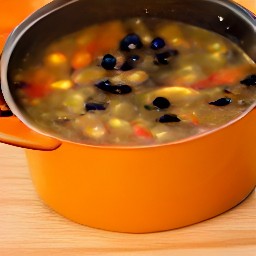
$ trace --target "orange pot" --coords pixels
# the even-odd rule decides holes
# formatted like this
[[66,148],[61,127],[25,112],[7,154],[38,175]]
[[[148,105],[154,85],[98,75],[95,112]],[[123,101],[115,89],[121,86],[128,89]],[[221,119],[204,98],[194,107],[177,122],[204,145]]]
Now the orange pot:
[[[256,154],[256,111],[251,107],[242,117],[215,131],[183,142],[166,145],[140,148],[130,148],[96,147],[77,144],[50,137],[35,128],[29,119],[22,115],[13,98],[8,82],[7,75],[10,68],[17,65],[16,61],[22,54],[23,47],[32,34],[37,32],[37,37],[33,41],[38,42],[44,37],[37,31],[49,31],[49,27],[54,19],[54,26],[60,25],[59,34],[82,21],[78,16],[83,12],[80,3],[89,14],[85,19],[96,21],[103,19],[96,11],[105,2],[96,0],[92,3],[77,1],[55,1],[35,14],[19,26],[9,39],[4,50],[2,61],[2,90],[7,103],[18,118],[12,117],[0,118],[0,141],[10,144],[27,148],[26,153],[34,184],[42,200],[57,212],[76,222],[93,227],[115,231],[137,233],[152,232],[173,229],[202,221],[217,215],[231,208],[240,202],[252,191],[256,184],[256,162],[254,158]],[[255,22],[250,14],[229,1],[185,0],[181,3],[177,0],[170,0],[159,2],[142,0],[137,2],[136,6],[131,10],[131,1],[123,1],[122,9],[116,4],[120,1],[113,0],[112,5],[116,15],[125,16],[141,14],[141,10],[147,9],[155,15],[168,16],[194,24],[200,24],[205,27],[217,23],[216,14],[222,15],[240,31],[244,31],[239,39],[243,40],[245,49],[252,58],[256,59],[255,49],[252,45],[255,38]],[[41,17],[49,12],[49,7],[56,10],[50,14],[50,22]],[[66,14],[69,7],[69,25],[63,25],[63,18]],[[199,16],[207,9],[212,11],[207,17]],[[220,25],[213,27],[215,31],[224,34]],[[60,4],[66,2],[66,7],[59,8]],[[114,14],[111,10],[103,17]],[[185,9],[188,13],[184,16],[181,10]],[[50,38],[53,33],[48,32]],[[251,39],[247,37],[251,32]]]

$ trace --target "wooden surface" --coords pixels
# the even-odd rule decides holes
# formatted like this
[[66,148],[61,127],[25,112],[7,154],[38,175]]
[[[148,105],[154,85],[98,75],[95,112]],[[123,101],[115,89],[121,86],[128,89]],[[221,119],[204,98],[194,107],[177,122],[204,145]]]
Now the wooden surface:
[[[40,201],[35,192],[29,176],[23,150],[5,145],[0,144],[0,256],[81,256],[85,255],[96,256],[104,255],[119,256],[164,256],[168,255],[177,256],[189,255],[194,256],[234,256],[256,256],[256,195],[255,191],[241,204],[228,212],[210,220],[188,227],[171,231],[152,234],[136,235],[114,233],[93,229],[70,222],[53,212]],[[256,0],[240,0],[239,2],[256,12]]]
[[144,255],[161,256],[169,255],[176,256],[184,255],[207,256],[217,255],[256,256],[256,192],[254,191],[245,201],[235,208],[213,219],[188,227],[171,231],[152,234],[137,235],[113,233],[94,229],[79,225],[63,218],[45,206],[37,197],[30,179],[23,150],[6,145],[0,144],[0,256],[7,256],[78,256],[88,255],[93,256],[105,255],[130,256],[140,256]]

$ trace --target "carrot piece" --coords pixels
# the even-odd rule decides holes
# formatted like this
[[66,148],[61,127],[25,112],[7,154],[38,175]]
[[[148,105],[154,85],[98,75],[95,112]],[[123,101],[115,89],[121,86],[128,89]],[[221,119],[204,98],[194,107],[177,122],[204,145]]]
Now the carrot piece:
[[55,80],[53,78],[46,70],[42,69],[38,69],[36,70],[31,72],[31,71],[26,74],[24,79],[27,84],[27,85],[23,90],[29,97],[34,98],[40,98],[45,96],[49,94],[52,90],[51,86],[50,88],[51,83]]
[[243,66],[238,66],[225,69],[219,71],[210,75],[208,78],[195,83],[190,87],[194,89],[199,89],[210,88],[222,85],[231,85],[236,82],[242,80],[246,73],[250,68],[247,64]]
[[141,125],[138,124],[133,126],[134,133],[137,137],[146,138],[153,138],[153,136],[149,129],[148,129],[145,127]]
[[77,51],[76,51],[72,59],[71,64],[74,69],[79,69],[87,66],[91,64],[92,60],[92,56],[91,55],[86,49],[83,48]]
[[198,126],[200,123],[199,119],[195,112],[191,112],[193,113],[188,113],[179,115],[183,121],[184,120],[191,122],[193,125]]
[[29,84],[23,91],[25,92],[28,97],[33,98],[40,98],[45,96],[49,94],[52,90],[49,85],[41,84]]
[[122,22],[116,21],[112,21],[114,22],[109,22],[106,24],[102,25],[97,34],[97,35],[94,40],[93,40],[88,44],[86,48],[89,53],[91,53],[94,58],[100,55],[104,54],[113,49],[117,49],[119,44],[119,41],[125,36],[125,32],[124,28],[121,23]]
[[80,38],[79,41],[81,46],[74,54],[71,62],[73,69],[77,69],[85,67],[91,64],[93,60],[99,56],[107,53],[113,49],[117,49],[119,42],[125,35],[125,31],[123,26],[121,22],[117,21],[112,21],[114,22],[109,22],[105,24],[101,25],[101,27],[96,27],[92,30],[85,31],[83,38]]

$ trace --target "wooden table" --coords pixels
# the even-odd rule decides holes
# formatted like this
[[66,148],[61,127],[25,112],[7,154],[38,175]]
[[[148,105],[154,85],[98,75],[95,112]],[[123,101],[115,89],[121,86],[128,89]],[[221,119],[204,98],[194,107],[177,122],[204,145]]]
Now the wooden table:
[[[167,255],[178,256],[184,255],[197,256],[210,256],[214,255],[221,256],[256,256],[256,195],[255,191],[241,204],[228,212],[210,220],[188,227],[171,231],[152,234],[137,235],[113,233],[89,228],[71,222],[58,215],[44,205],[37,196],[30,179],[23,150],[5,145],[0,144],[0,256],[81,256],[85,255],[92,256],[108,255],[113,256],[163,256]],[[256,0],[238,0],[244,5],[256,11]],[[51,0],[36,2],[40,4]]]
[[29,176],[25,158],[22,149],[0,144],[0,256],[81,256],[85,255],[92,256],[107,255],[116,256],[163,256],[167,255],[178,256],[182,255],[199,256],[225,255],[248,256],[256,256],[256,195],[255,191],[241,204],[228,212],[210,220],[188,227],[172,231],[150,234],[136,235],[115,233],[93,229],[76,224],[60,216],[48,208],[40,201],[35,192]]

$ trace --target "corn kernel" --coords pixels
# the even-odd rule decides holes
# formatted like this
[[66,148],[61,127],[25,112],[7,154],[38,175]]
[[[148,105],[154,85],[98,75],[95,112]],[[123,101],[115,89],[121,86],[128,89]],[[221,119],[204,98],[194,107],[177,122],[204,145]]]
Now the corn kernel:
[[111,133],[116,137],[122,140],[126,140],[131,134],[132,136],[133,131],[132,127],[130,123],[124,120],[116,118],[113,118],[109,120],[108,124],[108,128]]
[[67,59],[65,55],[61,53],[53,53],[51,54],[47,56],[46,55],[45,61],[45,65],[51,67],[56,67],[64,65],[68,64],[67,63]]
[[106,131],[103,125],[101,124],[100,124],[93,126],[89,126],[85,127],[84,132],[83,130],[84,135],[88,136],[90,138],[99,139],[105,135],[106,133]]
[[227,45],[223,42],[219,41],[221,42],[216,42],[208,45],[207,48],[208,51],[212,53],[218,53],[223,54],[227,53],[228,49]]
[[122,127],[122,126],[124,123],[125,122],[120,119],[117,118],[113,118],[109,120],[109,125],[114,128],[118,128]]
[[172,25],[164,25],[163,27],[159,28],[158,35],[166,40],[166,42],[174,47],[176,47],[189,48],[190,46],[186,40],[182,32],[178,26],[174,24],[170,24]]
[[56,82],[55,82],[51,84],[51,87],[54,89],[67,90],[73,87],[74,85],[74,83],[72,81],[68,80],[61,80]]

